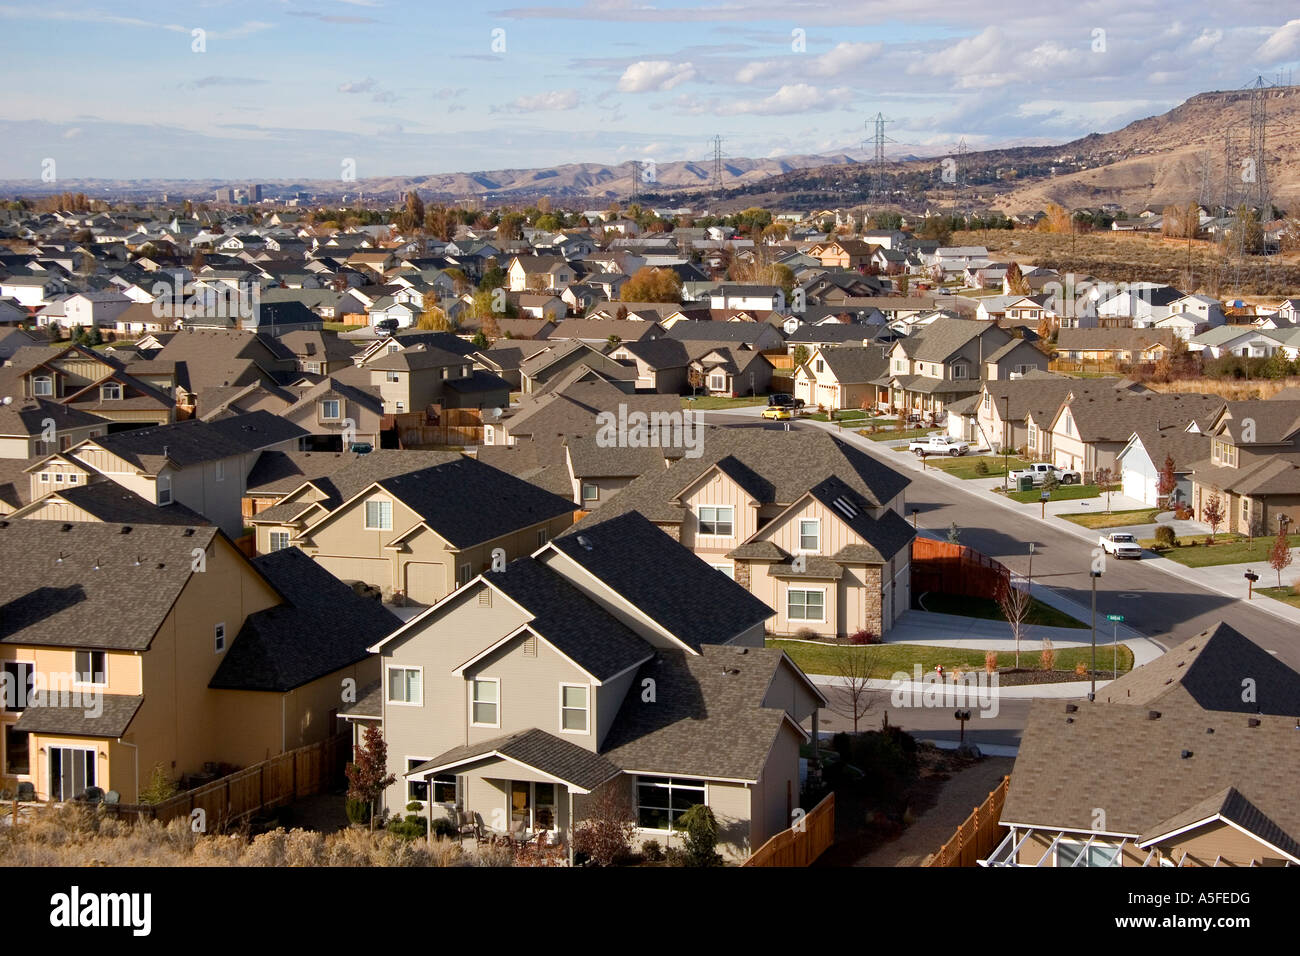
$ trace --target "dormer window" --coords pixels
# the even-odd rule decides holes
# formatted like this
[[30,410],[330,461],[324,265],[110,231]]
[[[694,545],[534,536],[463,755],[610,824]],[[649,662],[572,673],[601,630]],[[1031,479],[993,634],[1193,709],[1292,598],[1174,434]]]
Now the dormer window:
[[166,505],[172,503],[171,481],[169,476],[161,475],[156,479],[158,505]]
[[820,521],[816,519],[804,519],[799,522],[799,551],[804,552],[815,553],[820,550]]
[[37,376],[33,378],[33,396],[53,396],[53,379],[49,376]]
[[952,378],[955,380],[965,380],[968,376],[968,368],[964,365],[956,365],[952,367]]
[[101,401],[117,401],[122,399],[122,386],[118,383],[106,383],[100,387]]
[[340,402],[336,399],[330,399],[321,401],[320,406],[321,418],[325,420],[337,420],[340,416]]

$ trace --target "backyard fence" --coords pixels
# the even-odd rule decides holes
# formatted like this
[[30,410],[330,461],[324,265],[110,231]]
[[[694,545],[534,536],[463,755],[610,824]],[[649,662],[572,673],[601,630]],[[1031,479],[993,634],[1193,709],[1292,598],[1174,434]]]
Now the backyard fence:
[[191,818],[196,810],[203,811],[205,831],[212,832],[263,810],[285,805],[341,783],[345,765],[351,758],[351,735],[346,733],[277,756],[194,789],[183,792],[156,804],[102,804],[104,810],[118,816],[151,819],[164,823],[179,817]]
[[996,598],[1010,584],[1010,571],[1001,563],[966,546],[945,541],[919,537],[914,539],[911,563],[911,587],[913,596],[928,592],[973,597]]
[[1001,782],[958,828],[954,835],[923,865],[931,867],[976,867],[980,859],[986,859],[993,851],[1004,836],[999,820],[1009,787],[1010,776],[1004,776]]
[[482,444],[484,428],[481,411],[477,409],[438,409],[434,406],[429,412],[419,412],[384,415],[381,424],[382,430],[396,430],[399,447],[404,448],[433,445],[469,445]]
[[744,862],[743,867],[808,867],[833,843],[835,827],[835,793],[830,793],[794,827],[780,832],[766,842]]

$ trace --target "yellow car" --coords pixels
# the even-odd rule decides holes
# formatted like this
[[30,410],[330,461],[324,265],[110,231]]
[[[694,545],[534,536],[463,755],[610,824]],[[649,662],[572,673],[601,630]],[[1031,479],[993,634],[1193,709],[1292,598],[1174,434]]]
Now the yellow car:
[[769,406],[762,411],[761,417],[772,420],[789,420],[793,417],[791,409],[787,406]]

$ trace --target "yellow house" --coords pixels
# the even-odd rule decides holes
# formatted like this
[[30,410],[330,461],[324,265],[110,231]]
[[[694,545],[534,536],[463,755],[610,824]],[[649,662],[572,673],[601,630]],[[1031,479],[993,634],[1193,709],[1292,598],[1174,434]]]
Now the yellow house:
[[135,803],[157,767],[170,779],[215,768],[244,766],[335,734],[334,713],[346,703],[348,688],[365,686],[376,674],[365,647],[400,623],[385,608],[358,596],[297,552],[249,561],[217,528],[172,525],[12,520],[0,523],[0,661],[2,669],[0,789],[30,799],[62,801],[94,788],[115,792],[122,803]]

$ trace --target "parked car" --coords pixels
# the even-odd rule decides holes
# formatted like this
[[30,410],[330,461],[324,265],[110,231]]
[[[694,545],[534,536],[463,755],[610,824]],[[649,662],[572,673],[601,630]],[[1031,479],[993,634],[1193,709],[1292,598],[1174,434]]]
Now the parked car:
[[1099,543],[1105,552],[1117,558],[1131,558],[1140,559],[1142,555],[1142,549],[1133,534],[1118,532],[1100,535]]
[[772,420],[791,420],[794,416],[792,407],[780,405],[773,405],[764,409],[761,414],[761,418]]
[[1033,463],[1024,468],[1011,471],[1008,476],[1011,483],[1018,485],[1022,476],[1029,475],[1034,485],[1041,485],[1048,475],[1053,475],[1060,484],[1075,484],[1080,483],[1082,477],[1080,472],[1069,469],[1062,469],[1050,463]]
[[346,580],[342,582],[351,588],[355,594],[362,597],[369,598],[376,601],[382,601],[382,590],[378,587],[367,583],[361,580]]
[[803,399],[794,397],[787,393],[773,393],[769,395],[768,407],[789,407],[793,409],[801,409],[806,405]]
[[911,441],[908,446],[908,450],[920,457],[936,454],[954,456],[965,455],[969,450],[969,444],[945,435],[934,435]]

